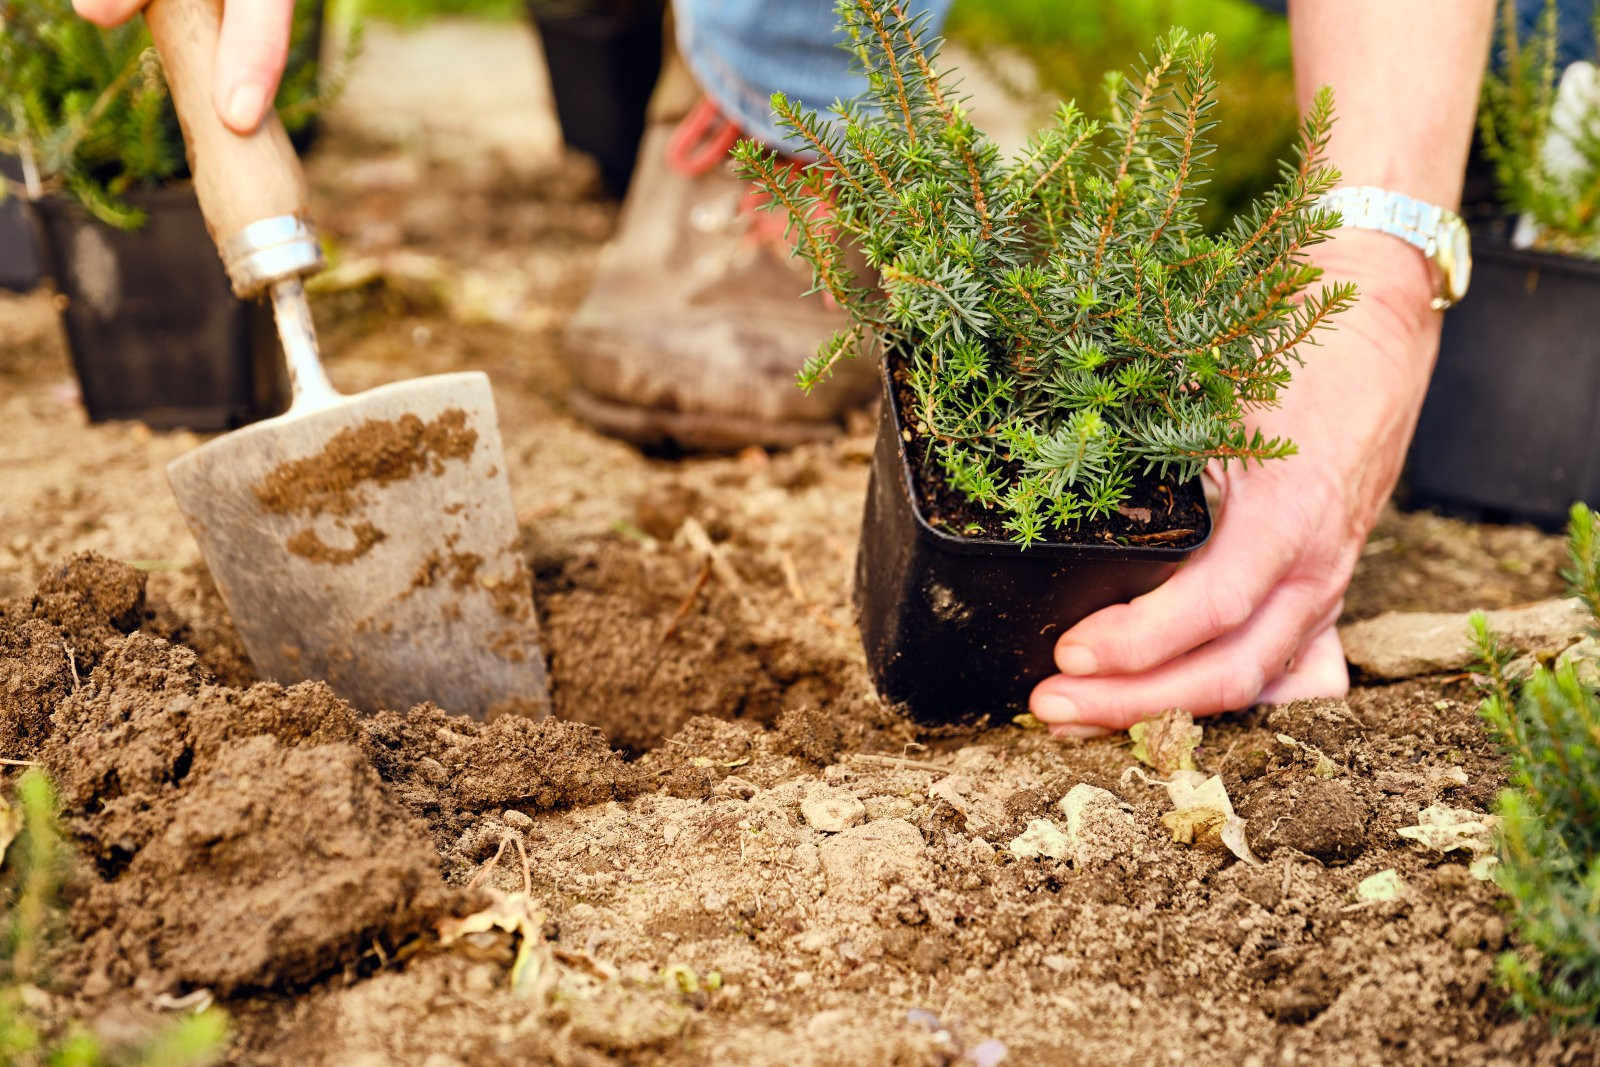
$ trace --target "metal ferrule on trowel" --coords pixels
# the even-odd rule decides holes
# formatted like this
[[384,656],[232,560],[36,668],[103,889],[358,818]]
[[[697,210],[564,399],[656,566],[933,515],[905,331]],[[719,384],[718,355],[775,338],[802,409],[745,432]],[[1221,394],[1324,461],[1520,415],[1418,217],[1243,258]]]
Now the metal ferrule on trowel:
[[281,215],[262,219],[219,241],[219,253],[236,294],[248,298],[269,292],[293,392],[291,414],[323,406],[339,398],[324,372],[303,279],[320,271],[326,265],[316,235],[307,221],[297,215]]

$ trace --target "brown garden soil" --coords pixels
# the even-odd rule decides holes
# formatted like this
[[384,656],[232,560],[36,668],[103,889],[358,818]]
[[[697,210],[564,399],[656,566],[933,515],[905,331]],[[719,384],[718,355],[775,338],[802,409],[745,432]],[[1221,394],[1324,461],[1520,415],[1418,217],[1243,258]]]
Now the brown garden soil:
[[[1498,890],[1396,836],[1432,801],[1485,810],[1504,779],[1462,676],[1355,689],[1348,700],[1256,708],[1207,723],[1199,763],[1224,777],[1263,865],[1174,843],[1161,823],[1162,793],[1124,775],[1134,763],[1124,739],[1066,743],[1009,724],[933,736],[880,705],[870,690],[847,602],[870,440],[869,419],[837,441],[784,453],[663,461],[590,433],[565,411],[557,339],[614,217],[576,171],[471,183],[445,171],[323,155],[312,176],[348,253],[377,263],[316,298],[334,383],[349,390],[417,374],[481,368],[491,375],[554,687],[556,719],[475,722],[426,705],[361,718],[323,686],[258,683],[163,483],[162,466],[198,440],[128,424],[84,425],[47,293],[0,302],[0,756],[41,761],[56,778],[77,857],[43,1011],[125,1039],[203,989],[233,1020],[227,1063],[266,1065],[501,1064],[1571,1064],[1596,1062],[1600,1041],[1516,1018],[1492,980],[1495,954],[1513,943]],[[1347,605],[1352,619],[1390,608],[1459,609],[1513,605],[1558,592],[1559,538],[1392,512],[1369,543]],[[1081,860],[1015,859],[1007,845],[1080,782],[1112,790],[1127,806],[1126,832]],[[444,940],[458,920],[525,886],[519,936],[495,930]],[[467,298],[459,283],[489,257],[505,266],[509,297]],[[1360,904],[1353,887],[1383,868],[1397,869],[1410,892],[1392,903]],[[1278,734],[1319,749],[1337,768],[1330,779]],[[827,832],[808,823],[801,806],[837,817]]]

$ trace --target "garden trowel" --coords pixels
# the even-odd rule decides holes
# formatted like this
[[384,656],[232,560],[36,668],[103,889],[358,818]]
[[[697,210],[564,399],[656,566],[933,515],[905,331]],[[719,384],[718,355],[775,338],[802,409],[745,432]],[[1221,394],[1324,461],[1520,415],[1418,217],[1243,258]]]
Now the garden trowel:
[[269,292],[294,392],[289,412],[215,439],[169,464],[168,480],[256,667],[264,677],[285,683],[320,678],[361,709],[405,709],[422,700],[478,717],[507,712],[543,715],[549,702],[529,576],[517,547],[518,535],[489,382],[482,372],[448,374],[397,382],[348,397],[335,392],[323,371],[302,279],[322,267],[319,244],[304,219],[305,187],[297,159],[275,115],[249,136],[235,135],[216,116],[211,99],[221,0],[155,0],[145,9],[187,142],[197,196],[236,293],[247,298]]

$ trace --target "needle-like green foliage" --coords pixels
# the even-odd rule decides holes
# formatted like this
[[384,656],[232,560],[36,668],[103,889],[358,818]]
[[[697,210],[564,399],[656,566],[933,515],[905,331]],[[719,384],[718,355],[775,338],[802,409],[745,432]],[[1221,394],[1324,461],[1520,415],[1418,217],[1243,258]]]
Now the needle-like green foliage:
[[17,782],[15,806],[0,798],[0,899],[5,906],[0,924],[0,1063],[12,1067],[199,1067],[218,1062],[226,1040],[227,1021],[222,1013],[212,1008],[170,1023],[129,1046],[109,1046],[83,1026],[41,1016],[37,1007],[48,984],[47,941],[59,925],[58,892],[71,858],[58,826],[55,793],[44,773],[31,768]]
[[[0,0],[0,153],[20,162],[24,178],[11,190],[29,196],[65,191],[101,220],[124,229],[142,224],[143,214],[123,199],[130,190],[184,177],[188,173],[184,145],[160,66],[141,18],[113,30],[101,30],[75,15],[69,0]],[[286,125],[292,132],[308,123],[333,89],[325,80],[319,89],[314,29],[320,4],[296,4],[289,59],[276,101]],[[0,178],[0,197],[9,183]]]
[[[1502,200],[1512,212],[1529,215],[1537,226],[1536,246],[1550,250],[1593,257],[1600,254],[1600,107],[1589,106],[1566,116],[1556,115],[1557,83],[1558,10],[1555,0],[1547,0],[1536,26],[1525,39],[1520,35],[1516,0],[1503,0],[1499,21],[1496,60],[1485,77],[1478,119],[1484,152],[1494,166]],[[1595,38],[1600,41],[1600,13],[1597,9]],[[1563,147],[1551,149],[1552,138]]]
[[[1511,655],[1498,644],[1481,613],[1472,620],[1485,696],[1482,712],[1510,758],[1509,785],[1497,802],[1502,822],[1496,878],[1513,903],[1524,952],[1507,952],[1499,960],[1499,973],[1520,1010],[1547,1015],[1560,1024],[1593,1024],[1600,1020],[1600,699],[1584,675],[1600,665],[1567,662],[1552,669],[1540,666],[1520,685],[1506,674]],[[1600,626],[1600,532],[1596,515],[1580,503],[1573,508],[1569,530],[1570,569],[1565,575]]]
[[[902,414],[924,461],[938,463],[950,485],[980,507],[995,510],[1023,545],[1116,510],[1140,474],[1189,480],[1210,460],[1264,461],[1293,454],[1293,443],[1245,428],[1248,413],[1274,404],[1305,344],[1355,297],[1353,285],[1323,285],[1305,254],[1338,224],[1317,202],[1338,178],[1321,160],[1332,120],[1331,95],[1321,92],[1304,122],[1297,151],[1274,190],[1218,237],[1204,235],[1195,214],[1212,151],[1213,39],[1174,29],[1131,78],[1108,77],[1109,115],[1096,121],[1070,102],[1009,161],[972,125],[953,78],[936,68],[938,45],[899,0],[839,0],[842,29],[869,82],[865,100],[835,103],[836,122],[778,93],[771,102],[777,119],[812,149],[818,165],[797,171],[750,141],[734,149],[741,168],[788,218],[797,250],[813,267],[814,285],[844,308],[851,321],[799,373],[807,389],[826,377],[840,360],[879,346],[902,353],[913,402]],[[847,246],[862,252],[878,283],[851,270]]]

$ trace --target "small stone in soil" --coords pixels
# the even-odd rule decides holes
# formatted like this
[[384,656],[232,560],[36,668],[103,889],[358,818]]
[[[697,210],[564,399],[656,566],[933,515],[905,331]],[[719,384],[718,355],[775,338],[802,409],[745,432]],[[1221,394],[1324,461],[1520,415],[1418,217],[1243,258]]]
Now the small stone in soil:
[[820,784],[809,791],[801,803],[801,811],[807,823],[816,830],[827,833],[837,833],[859,824],[865,816],[865,808],[861,801],[849,792]]
[[1116,795],[1104,789],[1080,783],[1074,786],[1057,804],[1067,821],[1066,836],[1070,855],[1075,866],[1082,868],[1115,860],[1119,857],[1134,854],[1142,842],[1142,836],[1136,823]]
[[1072,849],[1068,838],[1055,823],[1046,819],[1033,819],[1028,825],[1024,832],[1010,842],[1009,849],[1013,855],[1020,859],[1046,858],[1059,860],[1067,857]]

